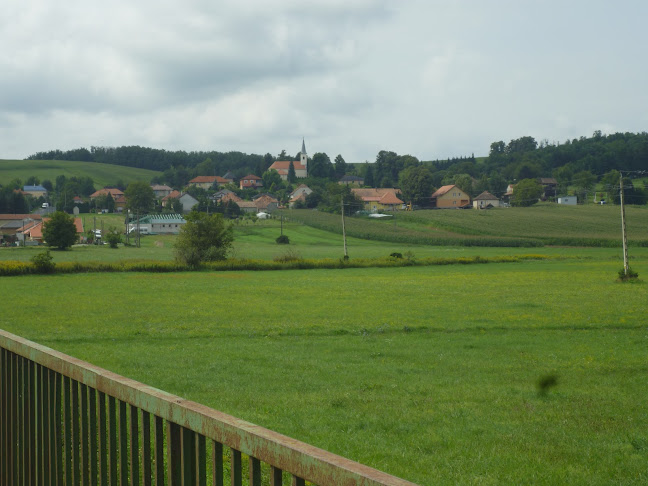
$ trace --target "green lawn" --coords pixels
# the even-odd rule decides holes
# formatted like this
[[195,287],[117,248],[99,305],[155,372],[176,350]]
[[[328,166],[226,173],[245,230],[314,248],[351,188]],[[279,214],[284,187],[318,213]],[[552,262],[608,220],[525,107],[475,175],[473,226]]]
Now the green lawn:
[[[3,303],[0,324],[2,328],[106,368],[422,484],[645,484],[648,480],[648,328],[645,317],[648,288],[645,283],[619,284],[613,280],[620,265],[618,259],[593,257],[610,253],[593,253],[583,259],[551,260],[520,263],[438,267],[267,272],[210,272],[163,274],[84,274],[2,278]],[[638,248],[632,265],[644,278],[648,271],[648,252]],[[538,394],[537,381],[548,375],[557,376],[557,385],[545,395]],[[265,236],[247,235],[261,242]]]
[[115,165],[89,162],[45,160],[0,160],[0,185],[4,185],[17,178],[21,179],[23,183],[31,176],[36,176],[42,181],[48,178],[53,184],[57,176],[76,177],[88,176],[92,178],[96,188],[113,185],[120,179],[127,183],[134,181],[141,181],[148,182],[161,172]]

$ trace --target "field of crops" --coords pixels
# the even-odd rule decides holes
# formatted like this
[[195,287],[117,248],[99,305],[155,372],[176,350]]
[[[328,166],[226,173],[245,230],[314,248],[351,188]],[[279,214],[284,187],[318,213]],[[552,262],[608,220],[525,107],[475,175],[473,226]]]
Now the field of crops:
[[64,175],[69,178],[73,176],[77,177],[88,176],[92,178],[97,189],[115,184],[120,179],[126,183],[137,181],[149,182],[152,178],[160,173],[155,171],[108,164],[102,164],[89,162],[42,160],[0,160],[0,184],[4,185],[17,178],[24,182],[31,176],[37,176],[41,181],[48,179],[54,183],[57,176]]
[[[390,217],[378,220],[361,216],[345,218],[347,233],[356,237],[396,242],[443,245],[486,246],[534,246],[543,244],[577,246],[621,246],[620,207],[611,205],[560,206],[555,204],[543,204],[527,208],[502,208],[490,210],[426,210],[410,212],[397,212]],[[632,245],[648,245],[648,207],[628,207],[626,211],[628,238]],[[295,210],[287,213],[292,220],[330,231],[341,233],[341,217],[334,215],[310,210]]]
[[[416,268],[165,274],[90,274],[17,277],[2,279],[3,301],[21,303],[3,306],[0,327],[111,370],[224,411],[421,484],[645,484],[648,479],[648,405],[647,326],[645,316],[648,288],[644,283],[616,284],[617,259],[584,258],[520,263]],[[642,277],[648,272],[648,252],[642,248],[634,252],[633,265]],[[556,386],[538,387],[543,380]]]

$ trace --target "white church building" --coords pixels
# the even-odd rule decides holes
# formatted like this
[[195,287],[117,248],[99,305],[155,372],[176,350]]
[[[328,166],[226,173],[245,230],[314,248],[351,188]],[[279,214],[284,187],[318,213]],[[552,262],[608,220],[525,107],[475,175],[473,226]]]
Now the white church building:
[[284,181],[288,179],[288,175],[291,163],[293,164],[295,171],[296,178],[306,178],[308,174],[308,158],[304,140],[302,140],[302,146],[300,154],[300,161],[276,161],[270,166],[268,170],[276,170]]

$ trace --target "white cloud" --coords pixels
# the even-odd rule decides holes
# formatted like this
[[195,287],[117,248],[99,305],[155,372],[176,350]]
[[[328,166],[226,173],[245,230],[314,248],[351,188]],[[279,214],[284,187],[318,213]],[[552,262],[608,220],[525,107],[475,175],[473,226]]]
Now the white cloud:
[[547,2],[410,0],[396,3],[383,0],[253,1],[125,2],[8,0],[0,20],[0,125],[7,136],[0,138],[0,158],[24,157],[39,150],[95,145],[124,145],[132,143],[171,149],[239,150],[257,153],[297,150],[304,135],[312,152],[342,153],[348,161],[373,160],[378,150],[387,149],[431,159],[455,155],[487,153],[490,142],[532,135],[538,139],[561,140],[589,134],[600,126],[625,131],[645,131],[648,71],[641,61],[648,36],[642,24],[648,5],[638,1]]

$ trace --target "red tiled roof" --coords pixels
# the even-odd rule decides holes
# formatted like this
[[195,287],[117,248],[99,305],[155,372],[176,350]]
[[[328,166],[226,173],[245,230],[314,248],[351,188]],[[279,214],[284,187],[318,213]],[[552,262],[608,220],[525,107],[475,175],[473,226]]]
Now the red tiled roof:
[[268,170],[274,169],[281,173],[280,171],[283,170],[288,171],[291,163],[294,164],[295,170],[304,170],[307,168],[299,161],[275,161],[269,168]]
[[230,202],[228,201],[238,202],[242,201],[242,199],[232,192],[224,195],[220,199],[221,202]]
[[[396,194],[400,194],[400,190],[393,188],[352,188],[351,190],[355,195],[361,199],[366,202],[376,202],[380,201],[387,194],[392,194],[394,198],[398,199]],[[386,203],[389,204],[398,204],[396,203]],[[401,204],[403,202],[399,200]]]
[[383,195],[379,201],[380,204],[386,204],[390,205],[399,204],[403,204],[403,201],[399,199],[396,195],[390,192],[388,192]]
[[262,180],[262,178],[252,174],[250,174],[246,176],[240,179],[247,180]]
[[0,214],[0,221],[21,220],[26,219],[41,220],[42,216],[39,214]]
[[109,194],[109,192],[114,199],[116,196],[120,196],[125,194],[120,190],[116,188],[105,188],[97,191],[90,195],[90,198],[93,199],[100,196]]
[[163,198],[162,197],[162,201],[166,201],[170,199],[175,199],[180,197],[181,195],[180,191],[174,190],[171,193]]
[[229,182],[230,181],[219,176],[198,176],[188,182],[191,183],[208,183],[212,184],[216,182],[220,183],[225,184]]
[[447,185],[440,187],[438,190],[433,193],[431,197],[433,198],[441,196],[447,193],[454,187],[457,187],[454,185]]
[[487,191],[485,191],[481,193],[481,194],[474,198],[474,200],[498,200],[498,198],[494,196],[494,195]]

